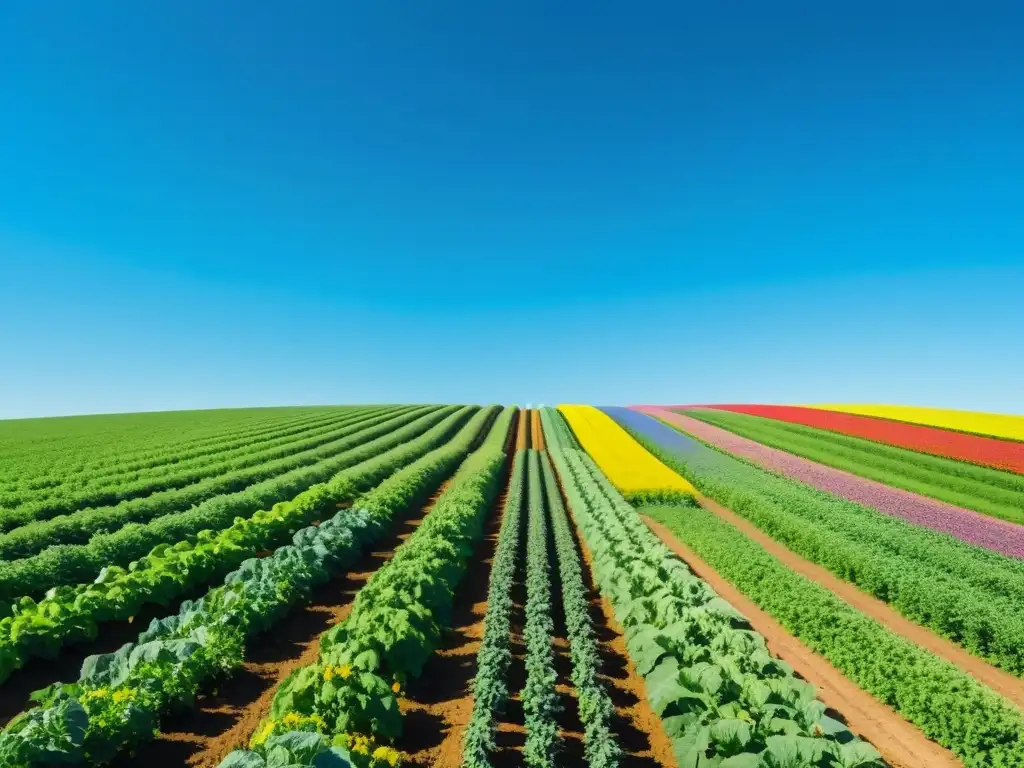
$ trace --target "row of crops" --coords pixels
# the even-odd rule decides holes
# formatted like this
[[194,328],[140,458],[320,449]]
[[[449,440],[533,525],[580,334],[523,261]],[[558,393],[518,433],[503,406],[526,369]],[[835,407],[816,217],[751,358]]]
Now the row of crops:
[[[723,408],[543,408],[383,405],[127,416],[73,419],[60,425],[23,422],[0,435],[13,460],[0,466],[0,686],[5,723],[0,735],[0,766],[98,765],[290,766],[459,766],[684,766],[688,768],[900,768],[912,765],[1024,767],[1024,562],[970,527],[974,518],[1010,531],[999,540],[1014,542],[1018,474]],[[955,508],[955,517],[920,517],[928,501]],[[914,496],[916,507],[894,509],[888,493]],[[828,470],[853,477],[846,486],[826,485]],[[310,622],[310,606],[321,606],[325,622]]]

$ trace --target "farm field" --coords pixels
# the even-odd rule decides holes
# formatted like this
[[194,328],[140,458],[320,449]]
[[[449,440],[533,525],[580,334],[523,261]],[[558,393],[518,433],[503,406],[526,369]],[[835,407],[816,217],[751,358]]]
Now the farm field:
[[382,405],[249,409],[0,421],[0,766],[15,768],[63,765],[223,768],[330,766],[682,768],[1024,768],[1024,466],[1015,470],[1015,417],[877,406],[516,406]]

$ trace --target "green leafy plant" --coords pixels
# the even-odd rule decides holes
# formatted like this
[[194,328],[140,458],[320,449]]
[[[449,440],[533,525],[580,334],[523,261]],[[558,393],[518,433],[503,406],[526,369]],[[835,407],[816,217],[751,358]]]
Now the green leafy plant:
[[[148,603],[167,605],[189,590],[220,577],[259,552],[285,543],[298,529],[334,511],[339,501],[350,500],[382,480],[398,468],[446,441],[477,408],[472,406],[456,411],[419,436],[336,474],[330,481],[313,486],[292,499],[247,518],[236,518],[232,525],[220,531],[200,531],[194,542],[184,540],[173,545],[161,544],[127,569],[116,566],[106,567],[92,584],[54,588],[38,603],[25,597],[14,606],[12,615],[0,621],[0,683],[30,656],[54,657],[64,644],[96,636],[100,622],[129,619]],[[402,434],[415,433],[407,428]]]
[[562,709],[556,689],[557,675],[555,668],[552,641],[555,631],[553,616],[548,541],[548,529],[545,511],[544,492],[538,452],[530,449],[527,454],[528,462],[528,515],[526,549],[526,594],[524,639],[526,647],[526,680],[521,695],[525,718],[526,738],[523,753],[525,763],[532,768],[546,768],[555,764],[555,757],[561,745],[557,716]]
[[[750,766],[793,765],[833,768],[855,756],[854,766],[879,766],[878,751],[858,741],[842,724],[826,716],[812,686],[794,676],[791,668],[768,652],[763,637],[751,629],[743,617],[665,548],[577,445],[563,419],[549,408],[541,412],[549,451],[583,537],[591,553],[595,579],[612,606],[625,634],[629,654],[645,682],[651,707],[662,719],[680,766]],[[859,743],[854,756],[845,744]]]
[[[512,587],[516,577],[522,533],[522,514],[525,479],[525,451],[516,451],[512,471],[503,511],[502,523],[491,569],[483,637],[477,656],[477,673],[472,683],[473,699],[473,711],[463,735],[463,768],[491,768],[489,756],[495,748],[496,716],[506,704],[509,693],[505,676],[511,659],[509,636],[513,606]],[[521,416],[520,429],[525,429],[525,418]]]
[[[26,595],[38,597],[53,587],[90,581],[104,568],[112,565],[127,566],[131,560],[142,557],[159,544],[180,541],[205,529],[226,527],[237,516],[249,514],[293,497],[313,484],[327,480],[341,470],[372,457],[426,430],[458,408],[423,408],[365,425],[349,437],[318,449],[323,452],[322,461],[281,473],[281,467],[266,466],[266,479],[237,492],[214,497],[183,511],[172,505],[146,524],[132,523],[124,519],[115,525],[112,517],[105,517],[101,525],[112,533],[92,534],[87,544],[70,544],[50,546],[38,555],[6,563],[0,574],[0,599],[17,600]],[[0,616],[9,613],[11,605],[0,602]],[[407,425],[414,431],[399,434]]]

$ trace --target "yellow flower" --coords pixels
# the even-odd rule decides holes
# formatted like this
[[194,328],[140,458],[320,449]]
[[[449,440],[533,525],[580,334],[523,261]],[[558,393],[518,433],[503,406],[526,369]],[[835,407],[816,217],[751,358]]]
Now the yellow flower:
[[673,491],[692,496],[696,493],[691,484],[652,455],[609,416],[605,413],[591,406],[575,405],[561,405],[557,408],[563,415],[582,446],[612,483],[624,494],[645,491]]
[[397,750],[393,748],[385,746],[380,746],[373,752],[372,757],[375,760],[385,762],[390,766],[394,767],[399,765],[401,760],[401,753]]
[[937,428],[990,436],[1017,441],[1024,440],[1024,416],[1015,415],[910,406],[864,404],[814,404],[800,407],[806,407],[918,424]]
[[347,679],[351,675],[352,669],[347,665],[342,665],[336,669],[336,673],[343,679]]
[[286,726],[296,726],[301,724],[303,719],[300,714],[293,712],[288,712],[281,721]]
[[101,688],[87,691],[81,697],[83,701],[88,701],[94,699],[98,699],[105,698],[109,693],[108,688]]
[[136,691],[133,689],[122,689],[114,692],[112,699],[115,704],[119,704],[128,701],[134,701],[136,698]]
[[320,731],[326,730],[326,724],[323,718],[316,714],[314,714],[309,716],[308,720],[314,724]]
[[271,719],[266,722],[266,723],[262,730],[257,733],[251,740],[251,745],[256,746],[262,744],[273,733],[275,726],[275,721]]
[[395,681],[392,686],[391,689],[396,695],[400,693],[401,689],[400,683],[397,681]]
[[334,676],[334,672],[333,668],[329,665],[327,665],[324,670],[323,677],[325,681],[330,681]]

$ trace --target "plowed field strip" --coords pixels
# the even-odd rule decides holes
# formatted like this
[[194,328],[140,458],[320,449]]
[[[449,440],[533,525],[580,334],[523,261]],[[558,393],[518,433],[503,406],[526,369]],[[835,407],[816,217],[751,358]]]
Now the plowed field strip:
[[695,574],[707,582],[725,599],[745,615],[753,628],[765,637],[769,650],[792,666],[799,675],[818,688],[819,698],[833,711],[832,716],[844,720],[853,731],[876,747],[894,768],[962,768],[962,764],[954,755],[926,737],[922,732],[851,682],[822,657],[791,636],[782,626],[723,578],[659,523],[645,518],[647,524],[669,548],[683,559]]
[[350,573],[317,589],[310,604],[291,614],[247,651],[245,665],[216,689],[198,697],[195,709],[166,719],[157,738],[143,746],[134,757],[126,757],[114,764],[118,768],[145,764],[153,768],[175,767],[214,768],[236,747],[245,746],[262,718],[268,715],[277,686],[294,670],[315,662],[318,656],[320,636],[347,616],[355,596],[373,573],[393,556],[394,550],[414,532],[448,484],[447,481],[425,505],[415,509],[398,525],[393,533],[362,558]]

